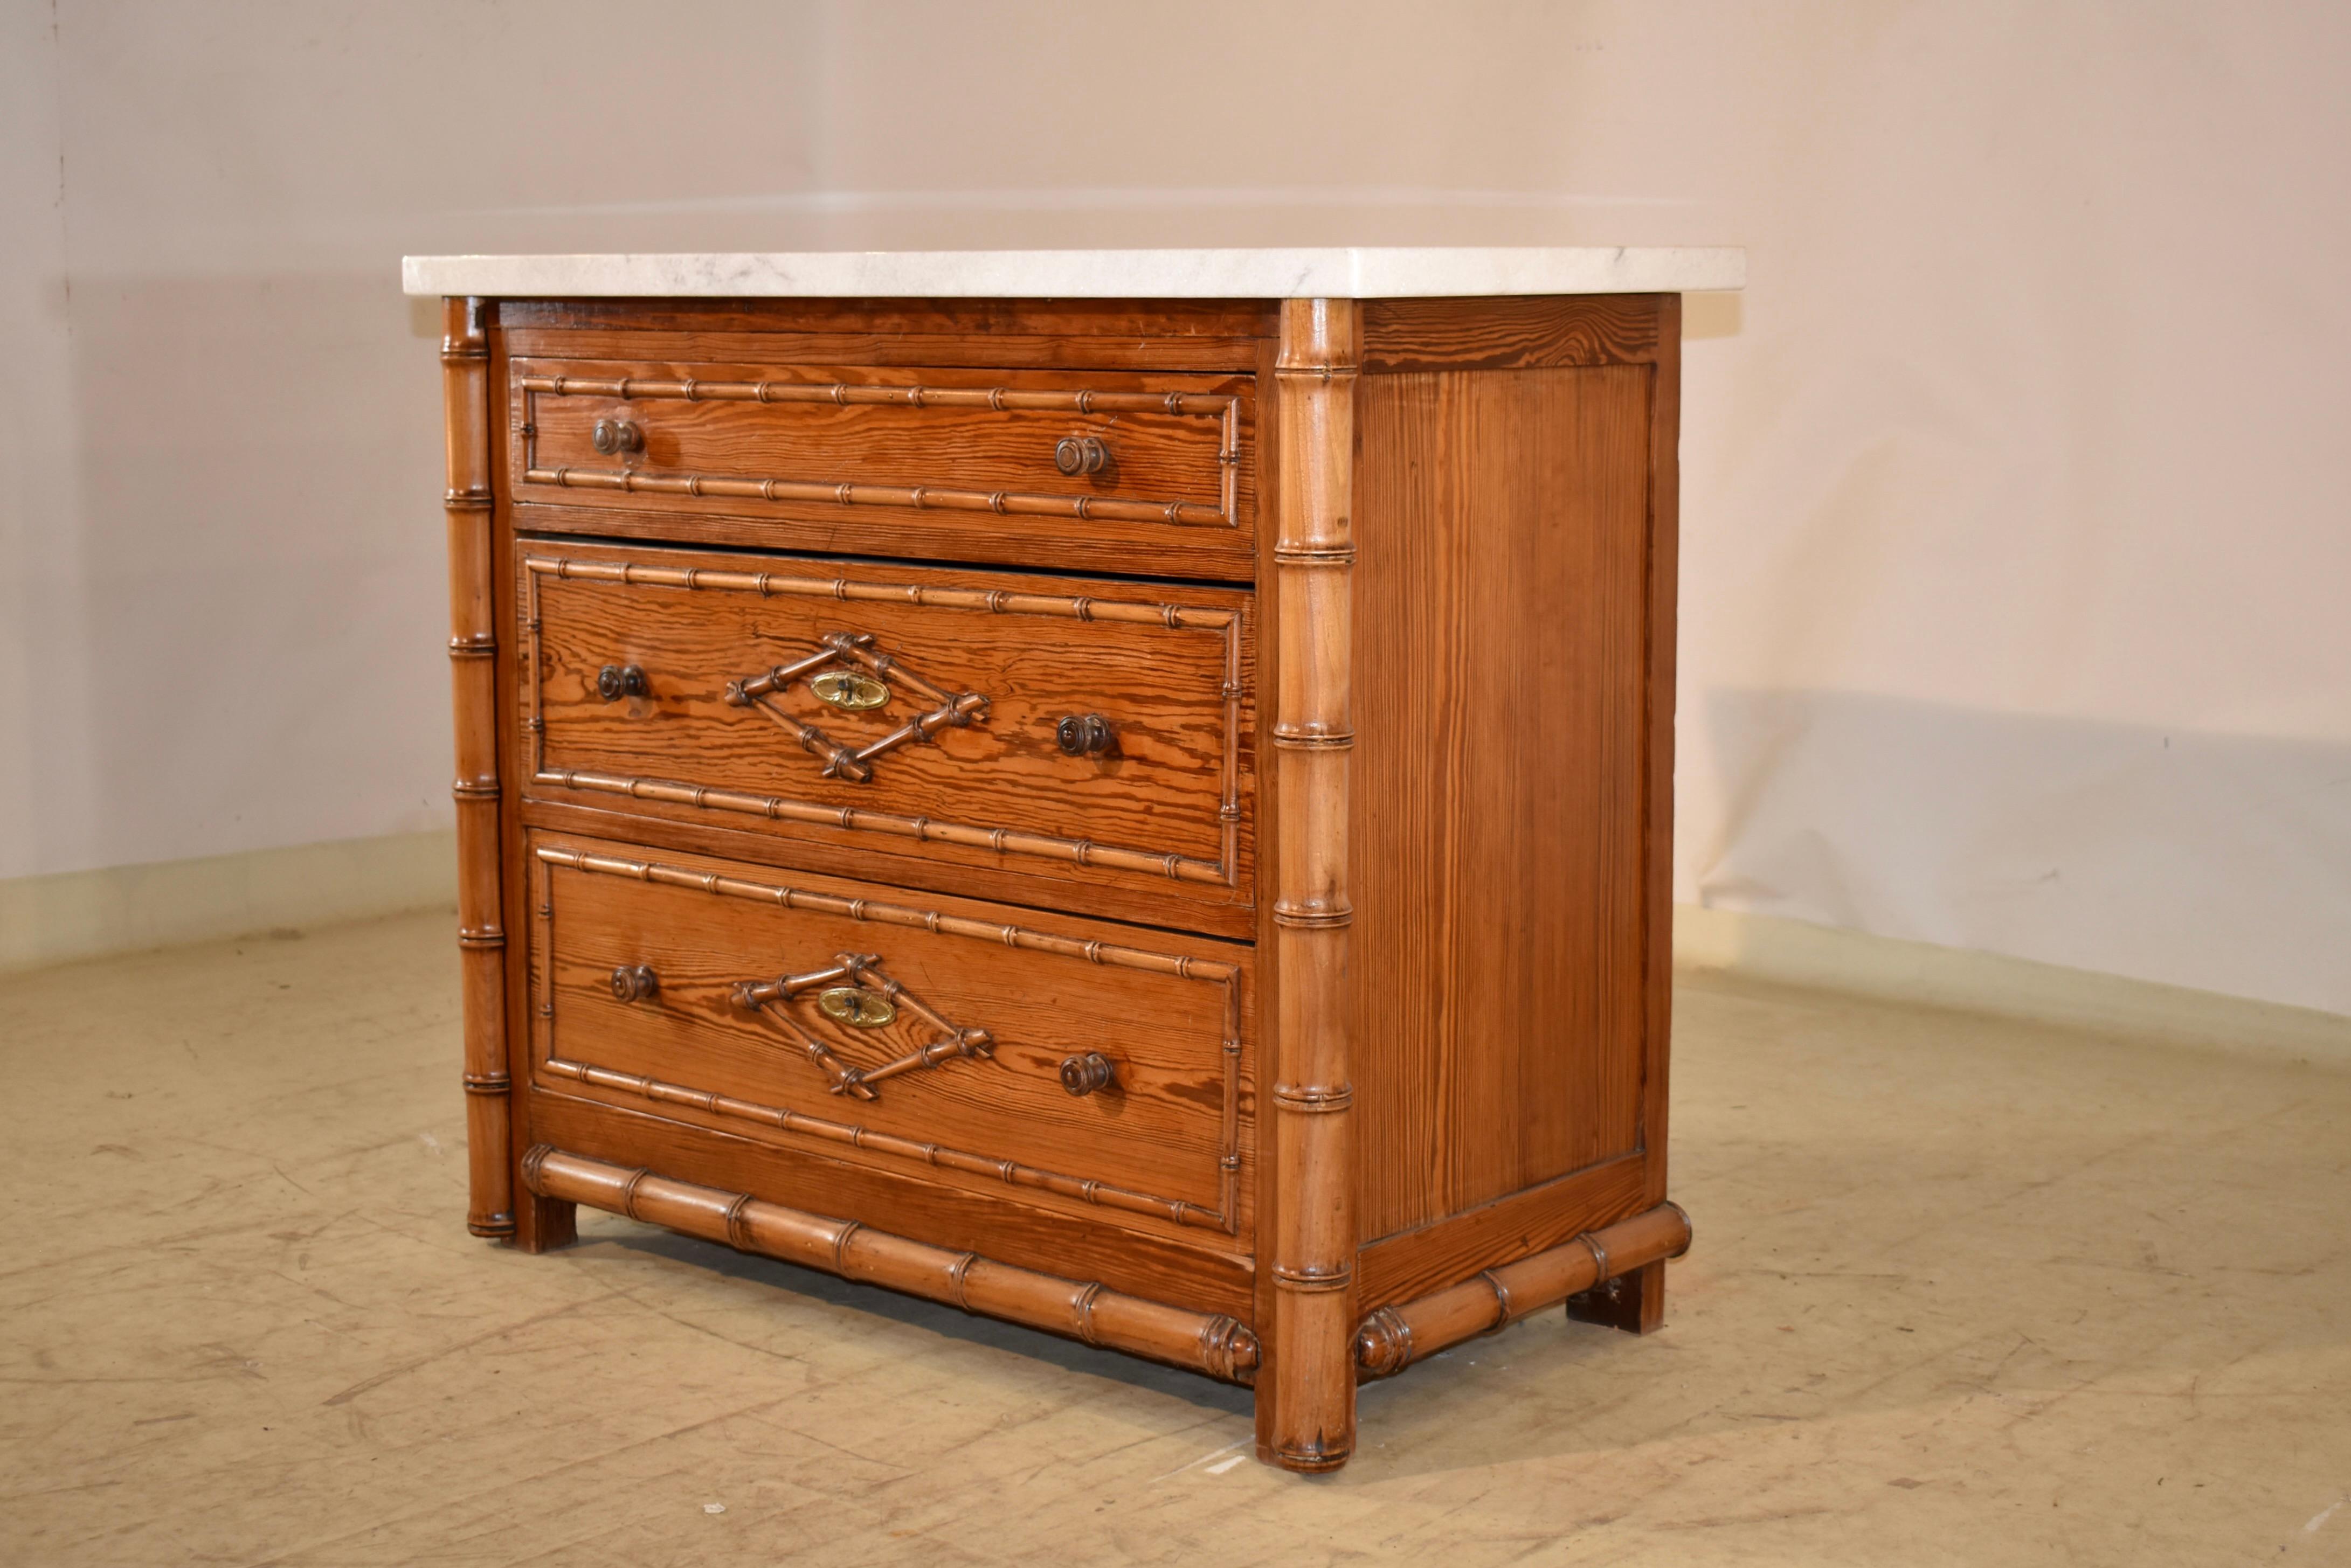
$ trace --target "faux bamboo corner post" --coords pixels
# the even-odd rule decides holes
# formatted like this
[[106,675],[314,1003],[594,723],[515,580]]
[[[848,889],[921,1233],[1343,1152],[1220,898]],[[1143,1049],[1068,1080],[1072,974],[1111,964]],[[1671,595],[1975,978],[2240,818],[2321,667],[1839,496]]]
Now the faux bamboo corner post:
[[500,785],[496,736],[497,641],[493,586],[494,516],[488,421],[488,352],[482,300],[455,297],[444,300],[444,376],[446,459],[445,493],[452,626],[449,652],[452,662],[456,776],[454,784],[460,866],[459,909],[470,1198],[467,1228],[477,1236],[506,1238],[516,1234],[509,1117],[510,1078],[506,1052],[505,939],[501,904]]
[[1280,472],[1280,533],[1273,545],[1274,750],[1273,1022],[1270,1100],[1275,1123],[1270,1241],[1271,1322],[1257,1412],[1259,1456],[1294,1470],[1321,1471],[1343,1466],[1354,1447],[1353,1147],[1351,1122],[1348,851],[1351,715],[1350,496],[1353,462],[1353,395],[1360,358],[1360,320],[1352,299],[1285,300],[1275,372]]

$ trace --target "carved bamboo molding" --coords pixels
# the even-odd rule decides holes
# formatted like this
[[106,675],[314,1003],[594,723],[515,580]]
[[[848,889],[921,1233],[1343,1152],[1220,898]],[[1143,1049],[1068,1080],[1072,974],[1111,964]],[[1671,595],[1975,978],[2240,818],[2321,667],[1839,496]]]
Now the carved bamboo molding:
[[461,874],[458,893],[469,1173],[468,1229],[476,1236],[507,1238],[517,1231],[513,1190],[510,1077],[507,1051],[505,962],[499,845],[502,793],[497,755],[497,639],[493,590],[494,540],[487,400],[489,353],[481,299],[450,298],[445,301],[443,348],[446,461],[445,512],[450,567],[452,679],[456,775],[454,784]]
[[[1240,399],[1230,395],[1186,392],[1146,393],[930,387],[915,383],[808,383],[789,381],[523,375],[515,383],[523,399],[519,427],[523,483],[558,487],[859,506],[928,508],[1182,525],[1236,526]],[[1218,421],[1221,494],[1219,505],[927,486],[886,486],[775,477],[692,473],[650,474],[637,470],[540,466],[537,461],[537,398],[584,396],[630,400],[737,401],[768,404],[822,404],[1092,413],[1140,412],[1205,418]]]
[[1413,1363],[1476,1335],[1497,1332],[1521,1318],[1617,1279],[1659,1259],[1680,1257],[1691,1244],[1692,1230],[1686,1212],[1670,1200],[1643,1213],[1516,1262],[1481,1272],[1473,1279],[1397,1305],[1378,1309],[1364,1318],[1353,1339],[1353,1358],[1361,1377],[1390,1376]]
[[[1078,866],[1155,874],[1172,880],[1228,887],[1236,886],[1240,815],[1238,794],[1242,696],[1242,617],[1236,611],[1202,607],[864,582],[843,579],[531,556],[523,560],[524,741],[534,784],[611,794],[862,832],[872,832],[1070,862]],[[540,683],[540,583],[548,577],[703,591],[820,597],[851,602],[882,602],[1001,615],[1036,615],[1088,621],[1100,620],[1214,633],[1223,638],[1224,669],[1219,692],[1224,705],[1218,857],[1214,863],[1182,855],[969,824],[709,787],[685,782],[548,767]]]
[[989,1260],[975,1252],[948,1251],[879,1230],[540,1146],[524,1155],[522,1180],[539,1196],[580,1203],[865,1283],[872,1283],[1246,1386],[1254,1381],[1259,1349],[1252,1331],[1229,1315],[1203,1314]]
[[1273,1159],[1269,1184],[1270,1223],[1259,1220],[1270,1282],[1267,1399],[1258,1402],[1258,1448],[1286,1469],[1315,1472],[1341,1467],[1355,1447],[1355,1382],[1350,1363],[1356,1254],[1352,1126],[1349,838],[1352,748],[1352,517],[1355,394],[1362,332],[1354,301],[1292,298],[1282,303],[1275,381],[1280,495],[1272,572],[1274,857],[1271,881],[1273,1008],[1269,1045]]
[[[873,760],[904,744],[930,741],[940,729],[967,726],[984,717],[989,700],[979,692],[949,693],[921,678],[902,661],[876,650],[876,639],[869,634],[833,632],[823,638],[824,647],[807,658],[727,683],[725,695],[729,705],[756,707],[795,737],[805,751],[824,759],[823,775],[869,783]],[[860,695],[843,699],[827,697],[820,678],[861,670],[871,671],[880,697],[886,698],[889,680],[909,687],[935,706],[873,742],[855,751],[837,744],[818,727],[799,720],[776,700],[778,694],[798,681],[808,680],[820,700],[843,707],[868,706]]]
[[[540,928],[534,965],[534,1056],[547,1075],[811,1139],[935,1168],[954,1170],[1093,1205],[1199,1229],[1237,1235],[1240,1160],[1241,971],[1235,965],[1072,938],[870,899],[844,898],[672,867],[539,845],[533,851],[539,874],[534,906]],[[554,867],[611,876],[987,942],[1223,986],[1221,1055],[1224,1066],[1218,1156],[1218,1200],[1216,1209],[877,1130],[862,1126],[558,1055],[553,978],[546,966],[554,949],[555,907],[549,876]]]

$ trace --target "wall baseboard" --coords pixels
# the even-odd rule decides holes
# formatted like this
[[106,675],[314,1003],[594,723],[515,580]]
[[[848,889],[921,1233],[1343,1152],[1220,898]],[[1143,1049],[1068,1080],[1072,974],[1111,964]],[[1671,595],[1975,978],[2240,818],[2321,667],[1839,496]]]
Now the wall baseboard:
[[1675,906],[1674,946],[1676,968],[1691,971],[1723,971],[1770,982],[2199,1047],[2230,1049],[2351,1067],[2351,1017],[1984,952],[1947,948],[1773,917],[1689,905]]
[[434,908],[454,909],[456,870],[454,830],[330,842],[184,860],[0,880],[0,972],[171,945],[371,918]]

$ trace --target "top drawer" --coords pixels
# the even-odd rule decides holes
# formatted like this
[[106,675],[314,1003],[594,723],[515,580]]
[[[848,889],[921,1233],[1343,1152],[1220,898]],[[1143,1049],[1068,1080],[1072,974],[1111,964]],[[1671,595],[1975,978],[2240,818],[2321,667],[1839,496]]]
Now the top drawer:
[[1253,380],[1242,376],[679,363],[527,357],[509,358],[511,494],[518,504],[625,511],[584,521],[526,516],[524,525],[917,557],[1101,566],[1188,576],[1249,577],[1254,564]]

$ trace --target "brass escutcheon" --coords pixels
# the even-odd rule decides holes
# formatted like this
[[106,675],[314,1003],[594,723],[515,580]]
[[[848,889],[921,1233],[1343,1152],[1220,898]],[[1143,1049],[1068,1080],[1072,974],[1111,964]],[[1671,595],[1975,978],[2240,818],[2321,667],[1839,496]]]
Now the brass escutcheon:
[[883,1027],[894,1021],[896,1006],[885,997],[870,991],[852,986],[838,986],[822,991],[817,999],[820,1011],[826,1016],[841,1023],[865,1029]]
[[810,680],[810,687],[820,700],[838,709],[862,711],[881,707],[890,700],[890,688],[882,680],[862,671],[835,670],[818,673]]

